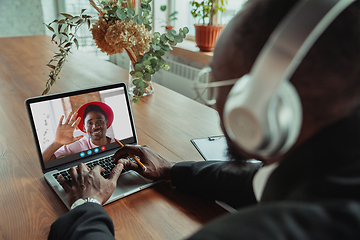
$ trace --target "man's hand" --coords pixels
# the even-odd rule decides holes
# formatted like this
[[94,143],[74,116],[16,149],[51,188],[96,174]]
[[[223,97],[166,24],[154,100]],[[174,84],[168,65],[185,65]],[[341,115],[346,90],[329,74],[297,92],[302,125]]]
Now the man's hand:
[[116,187],[118,179],[123,168],[123,164],[121,163],[117,164],[113,169],[108,179],[106,179],[100,174],[106,171],[101,167],[96,165],[92,170],[84,164],[80,163],[77,168],[73,167],[69,170],[72,179],[71,186],[67,183],[63,176],[59,175],[57,179],[68,194],[68,202],[70,207],[77,199],[84,198],[93,198],[97,200],[103,205],[110,197],[114,191]]
[[[131,145],[127,145],[117,151],[114,155],[115,162],[121,163],[126,170],[134,170],[143,176],[147,178],[152,180],[165,179],[170,179],[170,171],[172,167],[175,163],[172,163],[163,158],[163,157],[148,146]],[[127,154],[130,153],[139,157],[141,162],[147,167],[146,171],[136,163],[130,160],[126,159]]]
[[76,128],[81,120],[81,116],[77,118],[77,112],[73,114],[72,115],[72,111],[68,116],[64,123],[63,122],[64,116],[62,115],[59,121],[59,124],[56,130],[55,141],[57,143],[62,145],[66,145],[76,141],[82,138],[84,136],[83,135],[76,137],[72,136]]

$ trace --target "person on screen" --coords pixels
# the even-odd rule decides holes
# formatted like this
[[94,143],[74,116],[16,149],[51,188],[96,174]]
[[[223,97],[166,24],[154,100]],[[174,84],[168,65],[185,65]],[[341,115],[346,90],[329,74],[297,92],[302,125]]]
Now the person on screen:
[[[111,196],[122,168],[135,170],[145,177],[152,179],[169,179],[177,189],[209,199],[223,201],[237,206],[237,212],[224,215],[207,224],[188,239],[360,239],[360,66],[360,1],[354,1],[329,26],[312,47],[290,79],[301,100],[303,118],[300,134],[295,144],[287,153],[264,158],[247,152],[231,140],[224,129],[223,109],[232,86],[220,86],[215,105],[220,117],[220,122],[228,141],[229,153],[234,160],[229,162],[219,161],[185,161],[174,164],[147,146],[134,146],[128,145],[118,151],[113,158],[119,160],[108,181],[100,175],[101,169],[98,165],[91,171],[81,164],[76,168],[70,168],[70,174],[76,177],[71,188],[61,175],[57,178],[68,193],[70,206],[74,203],[74,208],[54,222],[50,229],[49,239],[114,239],[114,228],[112,220],[101,205]],[[299,0],[278,1],[274,0],[250,0],[245,3],[244,7],[223,30],[217,42],[211,62],[212,76],[217,81],[239,78],[248,73],[264,44],[280,21]],[[121,157],[127,152],[138,156],[147,168],[146,172],[136,164]],[[257,176],[264,177],[261,185],[256,185]],[[100,204],[82,200],[87,198],[96,199]],[[245,159],[259,159],[263,163],[256,163]],[[80,186],[85,178],[85,190]],[[113,214],[117,218],[122,218],[121,214]]]
[[[61,117],[56,132],[55,141],[44,151],[42,155],[45,162],[61,157],[81,152],[111,143],[115,142],[114,138],[112,138],[106,135],[107,130],[112,124],[114,116],[112,109],[107,104],[100,102],[90,102],[81,106],[75,114],[70,113],[64,123],[64,116]],[[86,136],[82,135],[74,137],[74,130],[77,128],[87,135]]]

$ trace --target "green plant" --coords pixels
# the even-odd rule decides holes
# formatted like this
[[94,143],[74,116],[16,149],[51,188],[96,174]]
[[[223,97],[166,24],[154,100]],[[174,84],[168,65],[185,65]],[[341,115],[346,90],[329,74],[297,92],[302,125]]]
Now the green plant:
[[[129,73],[134,77],[133,82],[134,86],[132,102],[139,102],[139,98],[143,95],[151,80],[152,75],[161,69],[169,70],[170,66],[166,64],[162,56],[178,43],[182,42],[189,30],[188,27],[180,28],[178,33],[174,30],[169,30],[165,33],[161,34],[156,32],[151,36],[151,8],[150,4],[152,0],[142,0],[141,5],[137,13],[132,6],[132,0],[122,1],[113,1],[109,0],[100,2],[96,5],[93,0],[89,0],[91,4],[99,13],[99,19],[93,25],[91,30],[95,41],[100,50],[110,55],[120,53],[125,49],[135,70]],[[48,64],[51,70],[43,95],[47,93],[55,82],[65,61],[66,56],[70,53],[71,48],[74,44],[78,47],[76,36],[76,32],[83,23],[87,23],[90,29],[90,20],[91,16],[83,15],[84,8],[79,16],[73,16],[65,13],[61,13],[66,19],[56,20],[47,25],[48,29],[53,32],[52,41],[58,45],[60,52],[55,54]],[[58,24],[54,29],[51,24]],[[57,65],[52,64],[57,61]],[[73,31],[68,33],[69,29]]]
[[[53,33],[51,40],[59,48],[59,52],[56,52],[52,59],[48,62],[47,66],[51,69],[49,74],[45,75],[49,77],[46,83],[46,87],[42,94],[43,95],[48,93],[51,87],[59,78],[59,74],[62,68],[66,61],[66,58],[71,51],[72,46],[76,45],[77,49],[79,46],[76,33],[78,30],[84,23],[88,25],[88,28],[90,28],[90,22],[91,16],[84,14],[85,10],[86,9],[82,9],[80,16],[74,16],[64,13],[60,13],[66,18],[59,20],[55,20],[45,26]],[[57,24],[56,29],[51,26],[52,24]]]
[[[167,24],[161,27],[164,27],[170,25],[171,25],[172,22],[176,20],[177,20],[176,14],[177,16],[178,12],[179,11],[175,11],[173,12],[168,15],[166,13],[166,19],[165,24]],[[162,5],[160,8],[161,11],[165,12],[167,8],[167,5]]]
[[204,0],[202,1],[190,1],[191,6],[193,7],[191,11],[192,16],[195,18],[199,18],[199,22],[201,19],[203,24],[207,23],[205,19],[208,19],[208,25],[214,25],[214,17],[219,11],[221,12],[225,12],[226,10],[225,5],[227,4],[227,0]]

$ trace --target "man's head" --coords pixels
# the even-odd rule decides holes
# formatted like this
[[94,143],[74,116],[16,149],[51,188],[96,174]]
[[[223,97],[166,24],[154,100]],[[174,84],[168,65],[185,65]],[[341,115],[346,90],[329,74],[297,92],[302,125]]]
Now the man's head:
[[108,126],[108,122],[106,113],[97,105],[88,105],[85,110],[83,117],[83,121],[84,129],[88,135],[91,140],[95,141],[100,140],[106,137],[106,133]]
[[[303,111],[303,120],[302,129],[297,144],[301,143],[326,126],[348,115],[360,103],[360,86],[359,82],[360,70],[356,65],[360,60],[360,21],[359,0],[339,15],[331,25],[324,32],[313,46],[290,80],[295,87],[301,99]],[[243,9],[226,27],[220,37],[215,48],[214,55],[211,65],[213,76],[217,81],[238,78],[248,73],[260,51],[271,33],[283,17],[296,4],[296,0],[281,1],[269,0],[250,0]],[[223,121],[223,110],[226,99],[231,87],[220,87],[216,106],[220,116]],[[233,152],[250,157],[260,157],[248,155],[230,142],[229,145]],[[279,160],[269,158],[264,161],[269,163]]]
[[90,102],[81,106],[78,110],[78,114],[82,119],[78,126],[80,130],[88,135],[93,141],[97,141],[102,139],[106,137],[107,130],[111,125],[113,121],[114,117],[113,111],[107,104],[100,102]]

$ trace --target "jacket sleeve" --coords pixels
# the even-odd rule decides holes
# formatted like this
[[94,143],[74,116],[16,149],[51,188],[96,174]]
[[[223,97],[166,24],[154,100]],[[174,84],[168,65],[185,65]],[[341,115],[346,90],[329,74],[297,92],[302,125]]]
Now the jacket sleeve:
[[331,239],[335,240],[340,239],[360,239],[360,210],[360,204],[355,201],[341,201],[337,199],[333,201],[324,201],[317,203],[295,202],[286,201],[274,203],[260,204],[246,208],[232,214],[226,214],[206,225],[188,239],[195,240],[211,239],[211,240],[234,239],[250,239],[254,240],[271,239]]
[[114,228],[112,220],[102,206],[94,203],[86,203],[68,212],[64,215],[58,219],[52,224],[48,238],[49,240],[68,239],[70,240],[75,239],[79,240],[84,239],[114,239]]
[[174,186],[181,190],[204,198],[223,201],[235,208],[238,208],[247,205],[256,203],[256,199],[252,187],[252,182],[254,175],[257,171],[262,166],[262,162],[244,162],[230,161],[232,162],[216,161],[194,162],[187,161],[175,164],[171,170],[171,181]]

